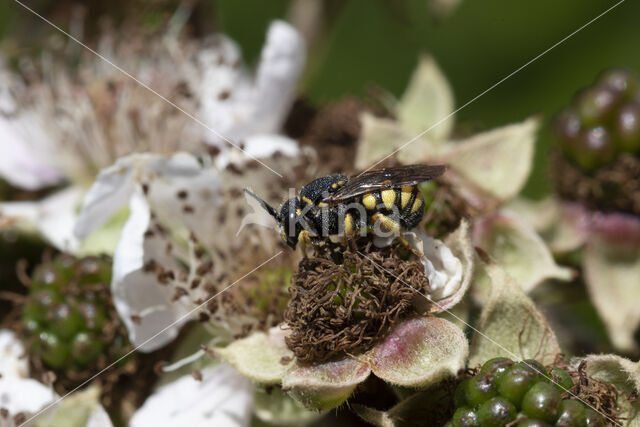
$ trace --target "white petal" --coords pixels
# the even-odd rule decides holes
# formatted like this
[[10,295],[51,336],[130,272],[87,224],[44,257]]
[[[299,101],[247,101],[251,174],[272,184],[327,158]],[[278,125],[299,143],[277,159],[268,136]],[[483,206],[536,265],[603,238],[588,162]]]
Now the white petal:
[[[151,214],[148,204],[140,192],[135,192],[130,202],[130,217],[125,225],[113,259],[112,293],[117,311],[128,329],[131,342],[136,346],[141,345],[140,351],[152,351],[173,340],[177,335],[180,328],[188,319],[180,319],[187,313],[187,308],[177,302],[172,302],[172,289],[160,285],[155,275],[143,272],[145,262],[155,256],[156,261],[171,263],[164,254],[164,249],[153,246],[155,241],[145,242],[145,233],[149,226]],[[138,321],[134,321],[132,316],[139,316],[142,312],[152,308],[153,312],[144,316]]]
[[266,132],[278,132],[290,108],[294,98],[298,79],[303,69],[306,55],[304,42],[300,34],[290,25],[283,21],[275,21],[270,25],[267,35],[266,42],[261,54],[261,61],[257,71],[253,104],[252,126],[255,133]]
[[78,187],[70,187],[53,194],[38,202],[16,202],[0,203],[0,215],[5,217],[12,221],[16,221],[16,226],[27,229],[34,229],[52,244],[60,250],[73,253],[77,250],[79,242],[74,234],[74,225],[77,217],[76,210],[82,198],[83,190]]
[[273,134],[263,134],[261,135],[256,135],[246,138],[242,151],[235,149],[228,150],[220,154],[216,159],[216,167],[221,170],[225,169],[230,163],[241,163],[255,159],[265,158],[274,155],[277,151],[287,156],[292,157],[297,156],[300,151],[297,142],[287,137]]
[[425,256],[420,260],[425,267],[425,272],[429,280],[428,294],[436,301],[446,298],[454,294],[459,288],[462,282],[463,274],[463,267],[461,262],[442,241],[430,237],[425,234],[418,232],[406,233],[406,237],[411,239],[409,241],[417,245],[419,251],[421,251]]
[[[6,408],[9,412],[9,417],[5,420],[0,414],[0,426],[4,427],[13,425],[13,416],[22,413],[33,415],[46,406],[54,401],[58,397],[52,389],[35,380],[11,376],[4,378],[0,378],[0,408]],[[54,410],[53,406],[46,411]]]
[[253,400],[253,387],[248,379],[241,376],[229,365],[224,364],[215,367],[207,368],[202,371],[202,381],[196,381],[190,374],[156,390],[133,416],[130,422],[131,427],[153,427],[174,426],[207,427],[213,426],[228,427],[248,426],[251,419]]
[[[18,113],[13,116],[5,116],[0,110],[0,162],[0,175],[13,185],[26,189],[33,190],[59,183],[64,177],[63,172],[55,164],[55,156],[51,156],[55,141],[47,135],[41,126],[37,117],[32,114]],[[3,83],[0,80],[0,93]],[[0,102],[8,103],[6,99]]]
[[25,350],[21,342],[13,331],[12,330],[0,330],[0,378],[5,378],[11,376],[20,377],[24,378],[28,376],[29,368]]
[[91,413],[88,420],[87,419],[86,427],[112,427],[113,425],[107,413],[102,405],[98,405]]
[[135,185],[133,174],[135,160],[148,157],[143,155],[132,155],[120,159],[113,165],[101,171],[96,180],[85,196],[82,208],[75,227],[75,233],[78,238],[84,238],[99,227],[121,208],[126,205],[134,189]]
[[218,36],[216,46],[200,54],[200,65],[203,70],[200,83],[202,98],[199,115],[209,128],[203,132],[206,143],[219,146],[227,138],[233,141],[244,141],[253,135],[265,133],[278,133],[294,99],[296,86],[305,61],[305,49],[303,40],[294,28],[282,21],[275,21],[269,28],[255,79],[244,69],[238,66],[240,59],[239,49],[232,41],[223,36]]

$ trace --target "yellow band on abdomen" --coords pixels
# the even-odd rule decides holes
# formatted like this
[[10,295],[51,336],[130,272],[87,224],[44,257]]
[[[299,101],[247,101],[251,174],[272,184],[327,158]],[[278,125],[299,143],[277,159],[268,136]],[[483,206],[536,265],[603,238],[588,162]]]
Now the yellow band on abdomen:
[[381,197],[384,205],[387,210],[391,210],[392,209],[395,202],[396,197],[396,193],[395,190],[384,190],[382,191],[381,192]]
[[376,200],[374,196],[369,193],[362,196],[362,202],[366,209],[372,211],[370,210],[375,210],[376,206]]

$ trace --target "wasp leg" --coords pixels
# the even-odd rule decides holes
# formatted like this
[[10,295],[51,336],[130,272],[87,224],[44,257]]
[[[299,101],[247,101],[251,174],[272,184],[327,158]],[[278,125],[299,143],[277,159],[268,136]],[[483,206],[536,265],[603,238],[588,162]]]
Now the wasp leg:
[[344,219],[344,232],[345,246],[346,246],[353,250],[357,250],[355,239],[356,233],[358,226],[352,214],[347,212]]
[[392,219],[380,213],[373,214],[371,217],[374,223],[379,222],[380,226],[388,231],[392,232],[401,243],[409,250],[414,254],[419,257],[423,257],[423,254],[414,249],[408,241],[401,235],[400,224]]
[[303,230],[299,233],[298,238],[298,244],[299,244],[303,254],[304,259],[308,258],[307,253],[307,245],[311,243],[311,238],[308,231],[307,230]]
[[394,235],[399,236],[400,234],[400,224],[387,216],[380,213],[376,213],[371,216],[371,219],[375,225],[375,223],[379,223],[381,227],[386,231],[392,232]]
[[400,236],[396,237],[401,244],[402,244],[410,251],[419,258],[423,258],[425,256],[424,255],[415,249],[404,237]]

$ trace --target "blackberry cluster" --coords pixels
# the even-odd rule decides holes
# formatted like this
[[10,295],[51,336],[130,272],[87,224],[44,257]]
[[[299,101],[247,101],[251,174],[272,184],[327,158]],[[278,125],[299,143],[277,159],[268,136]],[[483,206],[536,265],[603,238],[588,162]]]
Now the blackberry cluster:
[[26,338],[31,354],[43,362],[49,369],[79,371],[103,364],[108,360],[123,354],[129,344],[120,322],[110,300],[109,291],[111,276],[111,261],[105,257],[94,257],[76,258],[66,255],[61,255],[36,267],[30,281],[28,298],[22,309],[22,319],[26,329]]
[[538,427],[551,426],[605,426],[601,416],[581,402],[563,397],[563,393],[574,386],[573,380],[567,371],[556,367],[547,370],[543,365],[533,359],[515,363],[508,358],[495,358],[486,362],[476,375],[461,382],[455,392],[455,402],[456,410],[451,420],[446,423],[444,427],[483,426],[534,426]]
[[590,86],[577,93],[571,105],[557,115],[554,124],[554,133],[566,158],[584,171],[591,172],[614,161],[621,153],[640,154],[640,87],[638,76],[624,69],[614,69],[605,72]]

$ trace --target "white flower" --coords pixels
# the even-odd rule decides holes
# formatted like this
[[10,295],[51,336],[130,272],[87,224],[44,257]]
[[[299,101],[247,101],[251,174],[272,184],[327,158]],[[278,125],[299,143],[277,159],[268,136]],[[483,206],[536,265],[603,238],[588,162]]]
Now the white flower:
[[18,424],[21,419],[36,413],[54,401],[58,397],[51,387],[48,387],[33,379],[29,378],[29,368],[25,349],[15,333],[9,330],[0,330],[0,410],[6,410],[4,417],[0,411],[0,427],[12,427]]
[[250,380],[240,375],[230,366],[226,364],[206,368],[201,371],[202,378],[199,382],[192,375],[187,375],[157,389],[136,412],[130,421],[130,427],[160,427],[179,426],[206,427],[210,426],[229,427],[248,426],[251,420],[254,388]]
[[[102,171],[86,196],[76,227],[76,234],[82,238],[101,226],[110,215],[128,204],[130,213],[114,255],[112,290],[115,306],[128,329],[131,342],[143,351],[152,351],[173,340],[183,324],[200,314],[193,309],[207,296],[221,291],[247,271],[246,266],[256,266],[278,252],[279,237],[273,230],[251,226],[238,233],[247,210],[242,188],[250,188],[268,198],[274,196],[283,199],[287,196],[287,182],[243,153],[237,156],[231,151],[216,158],[217,167],[207,156],[198,158],[188,153],[178,153],[171,157],[149,154],[137,154],[120,159],[116,164]],[[260,136],[247,139],[246,148],[268,166],[290,179],[296,176],[296,168],[308,159],[294,142],[278,136]],[[241,332],[244,325],[256,321],[241,315],[216,320],[224,323],[225,333],[233,335]]]
[[[98,244],[92,239],[84,248],[72,233],[72,226],[82,195],[99,170],[114,163],[119,158],[139,151],[169,155],[177,151],[200,152],[206,150],[203,141],[220,146],[223,138],[238,146],[257,133],[270,134],[278,132],[291,105],[297,80],[304,64],[304,45],[295,30],[286,23],[277,21],[270,26],[257,73],[253,77],[242,64],[240,51],[232,41],[221,35],[213,37],[210,43],[192,40],[140,40],[135,36],[127,36],[127,40],[108,34],[99,43],[100,53],[157,93],[151,91],[92,54],[82,57],[76,70],[52,60],[35,67],[43,74],[25,84],[21,77],[10,72],[0,64],[0,151],[0,176],[16,186],[32,190],[63,183],[74,189],[61,196],[16,206],[11,203],[0,203],[0,226],[15,225],[32,226],[61,249],[73,252],[113,251],[112,238]],[[166,99],[177,105],[183,112],[175,108]]]
[[[37,414],[39,418],[46,419],[61,418],[71,422],[69,418],[65,418],[65,405],[62,401],[58,402],[59,396],[49,387],[29,377],[29,370],[25,350],[22,344],[15,334],[9,330],[0,330],[0,427],[13,427],[22,423]],[[92,393],[81,392],[75,402],[70,402],[75,405],[80,402],[86,404],[86,427],[112,427],[111,422],[103,407],[97,403],[98,392],[92,389]],[[90,402],[86,399],[87,395],[92,398]]]
[[204,136],[207,142],[217,146],[225,143],[220,134],[233,141],[242,141],[251,135],[278,133],[293,102],[297,82],[305,62],[305,50],[303,40],[293,27],[281,21],[276,21],[269,27],[259,66],[254,77],[250,75],[245,70],[239,67],[240,53],[234,42],[224,36],[215,39],[218,49],[212,50],[204,50],[198,55],[199,75],[197,79],[202,100],[200,111],[200,118],[218,133],[205,132]]

